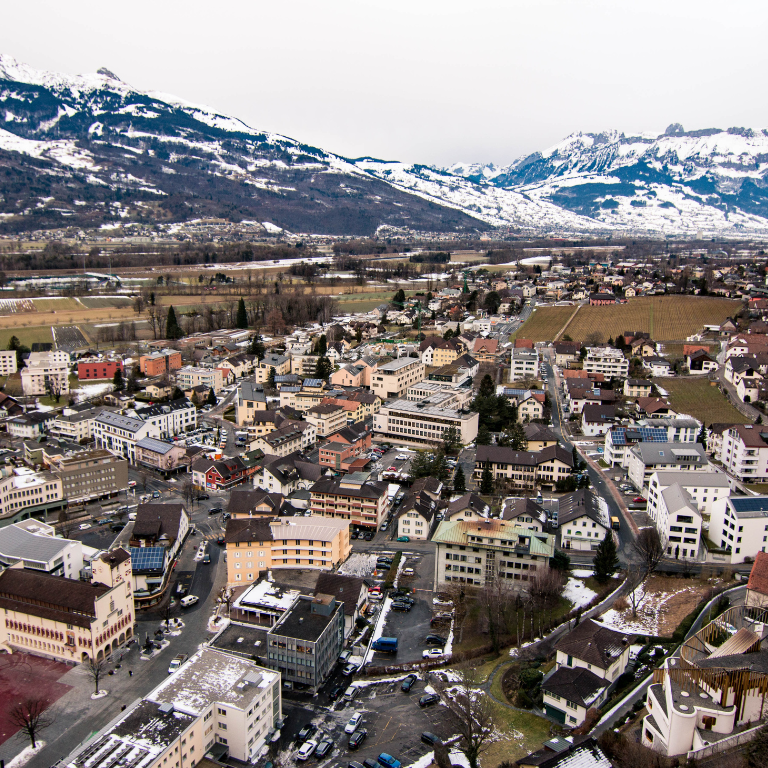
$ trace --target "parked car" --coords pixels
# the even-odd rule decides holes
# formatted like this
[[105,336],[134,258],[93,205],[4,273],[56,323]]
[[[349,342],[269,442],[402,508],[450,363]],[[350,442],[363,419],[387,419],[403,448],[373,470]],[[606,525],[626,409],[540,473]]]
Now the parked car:
[[198,500],[209,500],[210,496],[206,493],[202,493],[197,496]]
[[381,753],[377,758],[378,762],[385,768],[401,768],[401,762],[392,756],[387,753]]
[[160,498],[160,494],[161,495],[159,491],[153,491],[152,496],[152,498]]
[[417,675],[413,674],[409,674],[403,681],[401,685],[401,690],[404,692],[409,692],[415,683],[418,679]]
[[327,736],[319,742],[315,751],[315,756],[319,758],[323,758],[330,752],[334,745],[333,739]]
[[107,518],[103,518],[96,520],[96,524],[99,525],[104,525],[109,524],[114,522],[113,518],[109,517],[105,517]]
[[442,740],[438,736],[433,733],[429,732],[423,732],[421,735],[421,741],[429,746],[434,746],[434,745],[442,743]]
[[91,528],[92,527],[90,523],[83,523],[79,525],[79,529],[82,530],[86,530]]
[[342,674],[346,676],[353,675],[359,668],[357,664],[353,663],[347,663],[342,670]]
[[413,568],[404,568],[402,571],[402,575],[405,576],[414,576],[415,573]]
[[380,526],[380,530],[382,531],[386,531],[388,528],[388,521],[386,521]]
[[180,600],[181,607],[189,607],[193,605],[199,601],[199,597],[195,595],[187,595]]
[[401,601],[393,601],[391,605],[391,609],[395,611],[405,612],[409,612],[413,606],[410,603]]
[[363,716],[361,712],[355,712],[350,718],[345,728],[345,733],[350,734],[354,733],[358,728],[362,722]]
[[215,515],[219,514],[223,512],[223,508],[221,507],[213,507],[209,509],[209,515]]
[[210,554],[206,553],[201,561],[205,564],[210,564],[211,561]]
[[318,746],[318,742],[313,739],[309,739],[303,743],[298,751],[296,756],[298,760],[302,761],[306,761],[314,752]]
[[342,694],[344,690],[342,686],[336,686],[330,690],[329,695],[329,699],[332,701],[336,701]]
[[363,768],[382,768],[377,761],[370,758],[363,759]]
[[366,532],[364,536],[365,541],[372,541],[375,535],[371,532]]
[[171,674],[180,668],[183,663],[188,659],[188,654],[178,654],[171,662],[168,669],[168,674]]
[[110,526],[110,531],[117,533],[118,532],[122,531],[125,526],[124,524],[120,523],[116,523],[111,525]]
[[308,724],[302,728],[299,732],[297,736],[297,742],[303,742],[313,736],[317,731],[317,727],[312,724]]
[[443,659],[444,654],[442,649],[434,648],[429,649],[425,649],[422,654],[423,659]]
[[224,535],[219,535],[221,536],[218,536],[216,541],[217,545],[222,546],[223,546],[225,542],[225,538]]
[[422,696],[418,701],[420,707],[424,707],[432,705],[440,701],[440,697],[436,694],[427,694]]
[[351,750],[357,749],[363,742],[367,736],[367,729],[359,729],[351,735],[348,740],[348,748]]
[[425,639],[425,645],[436,645],[443,646],[447,643],[447,639],[441,636],[434,634],[428,634]]
[[407,536],[401,536],[396,539],[397,542],[409,542],[410,540],[411,539]]
[[353,652],[349,649],[345,649],[340,653],[338,658],[338,662],[346,664],[351,656]]

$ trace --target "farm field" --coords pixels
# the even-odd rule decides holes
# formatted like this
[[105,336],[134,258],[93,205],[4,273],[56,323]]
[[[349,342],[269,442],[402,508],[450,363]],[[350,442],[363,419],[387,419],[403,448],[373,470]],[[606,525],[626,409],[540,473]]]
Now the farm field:
[[27,312],[35,312],[35,307],[30,299],[0,299],[0,315],[9,315]]
[[130,307],[132,304],[132,299],[129,297],[116,297],[85,297],[80,300],[84,306],[90,309],[111,308],[111,307],[120,308]]
[[[625,331],[642,331],[650,333],[653,340],[677,340],[682,341],[692,334],[701,330],[704,324],[720,323],[737,312],[741,306],[740,302],[724,299],[690,296],[660,296],[631,299],[625,304],[602,306],[583,305],[565,332],[575,341],[582,341],[589,335],[598,331],[605,341]],[[559,313],[565,308],[555,307],[538,308],[517,333],[517,337],[538,340],[548,340],[538,335],[541,324],[550,329],[558,322],[546,323],[546,315]],[[533,329],[528,331],[529,324]]]
[[0,329],[0,349],[7,349],[11,336],[15,335],[19,340],[21,344],[31,348],[32,344],[36,342],[49,343],[53,342],[52,332],[50,326],[32,326],[28,327]]
[[712,423],[732,423],[736,424],[751,423],[751,421],[730,404],[725,395],[720,392],[717,386],[711,386],[707,377],[683,377],[681,378],[663,378],[653,379],[655,383],[669,393],[669,399],[672,406],[679,411],[693,416],[708,425]]
[[[536,308],[529,319],[515,332],[514,338],[527,339],[534,341],[552,341],[556,335],[565,324],[576,308],[575,306],[551,306]],[[570,333],[570,326],[566,333]]]
[[75,299],[70,297],[62,297],[60,298],[36,298],[31,300],[36,311],[61,311],[81,309],[82,305]]

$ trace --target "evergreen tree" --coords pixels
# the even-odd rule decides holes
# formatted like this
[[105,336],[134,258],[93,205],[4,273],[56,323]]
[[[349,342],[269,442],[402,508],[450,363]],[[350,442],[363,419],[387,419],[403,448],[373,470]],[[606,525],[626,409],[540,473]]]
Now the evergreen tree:
[[491,434],[489,430],[485,425],[481,425],[479,428],[476,440],[476,445],[491,445]]
[[325,356],[320,356],[316,364],[315,373],[315,377],[321,379],[325,380],[330,376],[333,371],[333,363]]
[[270,366],[268,376],[268,382],[267,380],[268,385],[271,389],[275,389],[275,370],[274,366]]
[[462,468],[460,464],[459,464],[456,469],[454,476],[454,482],[453,486],[456,493],[460,493],[462,494],[466,492],[466,485],[465,476]]
[[550,562],[550,567],[555,570],[566,573],[570,570],[570,558],[566,553],[560,550],[556,550]]
[[246,329],[248,326],[248,320],[246,308],[244,300],[241,296],[238,303],[236,319],[236,327],[240,329]]
[[14,334],[10,339],[7,349],[16,352],[17,369],[20,370],[23,366],[23,355],[31,350],[26,346],[21,344],[18,338]]
[[315,346],[315,354],[321,357],[325,356],[327,352],[327,338],[325,334],[322,334],[319,338]]
[[191,398],[191,401],[194,406],[199,409],[199,408],[201,404],[200,397],[197,391],[194,391]]
[[184,394],[182,390],[177,386],[176,386],[173,391],[171,395],[171,400],[175,400],[182,399],[184,398]]
[[480,490],[482,494],[489,494],[493,492],[494,488],[494,479],[490,468],[490,464],[487,462],[485,463],[481,477]]
[[249,348],[249,353],[255,356],[257,360],[261,360],[265,355],[265,347],[258,332],[251,338],[251,342]]
[[452,426],[443,432],[443,450],[447,453],[456,453],[461,449],[462,445],[460,431],[454,426]]
[[115,392],[119,392],[123,390],[125,386],[123,379],[122,371],[120,368],[116,368],[113,380],[113,388]]
[[495,386],[492,378],[490,374],[486,374],[483,378],[480,385],[479,390],[479,396],[483,397],[487,397],[491,396],[495,394]]
[[703,422],[697,437],[697,442],[703,445],[706,445],[707,435],[707,428]]
[[402,306],[405,302],[405,294],[403,289],[399,289],[394,296],[392,302],[394,304]]
[[611,531],[609,530],[603,540],[600,544],[593,559],[594,569],[594,575],[598,582],[603,583],[607,582],[615,573],[619,564],[615,542]]
[[177,339],[183,337],[183,332],[178,323],[173,305],[169,306],[166,323],[166,338],[171,339]]
[[212,387],[209,391],[207,398],[207,404],[213,406],[217,404],[218,400]]

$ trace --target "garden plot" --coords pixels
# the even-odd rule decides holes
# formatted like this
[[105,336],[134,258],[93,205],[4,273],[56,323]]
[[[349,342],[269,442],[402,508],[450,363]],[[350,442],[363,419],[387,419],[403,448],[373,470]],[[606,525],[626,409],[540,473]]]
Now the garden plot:
[[0,315],[7,315],[28,312],[35,312],[36,310],[34,303],[29,299],[0,299]]

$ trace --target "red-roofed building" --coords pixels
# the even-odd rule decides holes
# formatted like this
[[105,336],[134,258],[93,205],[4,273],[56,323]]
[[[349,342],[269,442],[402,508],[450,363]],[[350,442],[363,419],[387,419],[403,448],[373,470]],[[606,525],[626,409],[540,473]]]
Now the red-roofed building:
[[768,607],[768,553],[764,552],[757,552],[750,574],[746,592],[745,605],[759,607]]
[[526,349],[534,349],[534,344],[532,340],[519,338],[514,341],[514,348],[519,349],[523,348]]

